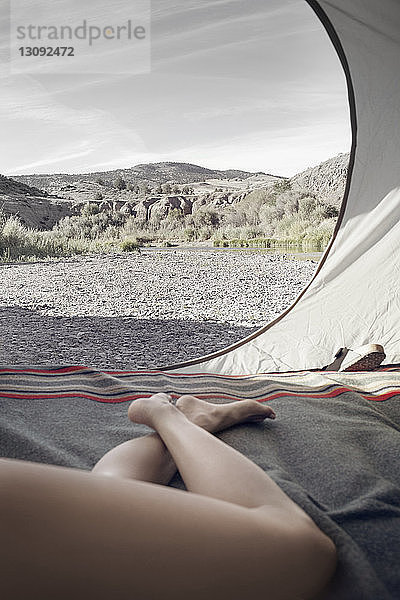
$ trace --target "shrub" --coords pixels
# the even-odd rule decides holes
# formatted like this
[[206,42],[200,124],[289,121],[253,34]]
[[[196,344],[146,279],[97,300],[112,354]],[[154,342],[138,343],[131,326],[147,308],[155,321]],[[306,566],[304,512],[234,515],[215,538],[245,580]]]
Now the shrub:
[[247,203],[251,202],[251,204],[255,204],[259,206],[263,205],[267,205],[272,206],[275,204],[275,196],[270,189],[266,188],[261,188],[250,191],[240,203],[241,204],[246,202]]
[[126,238],[120,243],[120,247],[123,252],[130,252],[139,250],[139,244],[137,240]]
[[185,220],[183,210],[179,208],[174,208],[169,210],[168,214],[166,219],[162,219],[160,222],[160,230],[168,233],[169,232],[174,231],[176,236],[176,231],[183,231],[185,224]]
[[[81,210],[80,212],[82,217],[89,217],[92,215],[98,214],[100,209],[99,210],[99,206],[95,203],[90,203],[88,202],[83,205],[82,204]],[[102,195],[100,192],[101,198],[102,200]]]
[[339,214],[339,208],[333,205],[325,205],[324,208],[323,217],[326,218],[337,218]]
[[141,236],[137,236],[136,239],[137,243],[141,246],[145,245],[146,244],[150,244],[150,243],[155,241],[156,238],[154,236],[147,234],[149,235],[144,235],[142,234]]
[[[122,213],[114,211],[101,211],[93,214],[93,210],[98,210],[98,205],[87,204],[82,212],[81,216],[68,216],[60,220],[58,224],[52,229],[57,233],[71,239],[81,239],[94,240],[102,236],[105,237],[105,233],[111,227],[121,228],[125,223],[126,217]],[[95,209],[92,208],[94,205]]]
[[193,222],[196,227],[208,227],[215,228],[219,226],[221,220],[220,216],[215,209],[211,208],[202,208],[193,214]]
[[317,203],[315,198],[309,197],[301,197],[298,202],[298,213],[301,218],[309,220],[313,219],[317,207]]
[[276,182],[273,186],[273,190],[276,194],[280,194],[291,190],[291,184],[289,179],[283,179],[280,181]]
[[0,258],[4,260],[28,260],[32,258],[45,258],[53,256],[66,256],[83,251],[79,244],[75,244],[63,237],[55,236],[52,231],[38,231],[26,228],[16,216],[4,217],[0,217]]
[[186,227],[183,232],[183,234],[184,240],[190,242],[195,240],[197,236],[197,232],[195,228],[191,227]]

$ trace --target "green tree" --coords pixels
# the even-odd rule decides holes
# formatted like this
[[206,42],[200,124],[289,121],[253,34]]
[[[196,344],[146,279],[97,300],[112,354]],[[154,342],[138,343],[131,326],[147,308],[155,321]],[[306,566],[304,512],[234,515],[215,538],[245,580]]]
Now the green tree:
[[324,208],[323,212],[323,216],[326,218],[334,218],[338,217],[339,213],[339,208],[333,205],[325,205]]
[[168,221],[172,223],[179,223],[183,221],[184,217],[182,209],[178,208],[174,208],[170,210],[169,210],[167,218]]
[[146,195],[151,193],[151,189],[147,183],[141,183],[139,187],[140,191],[141,192],[139,192],[141,196],[146,196]]
[[300,218],[310,220],[314,217],[317,207],[317,203],[315,198],[311,197],[304,197],[299,199],[298,204],[298,213]]
[[121,191],[121,190],[126,189],[126,183],[124,179],[120,176],[119,176],[115,179],[114,183],[114,187]]
[[88,217],[92,215],[95,215],[99,213],[99,209],[98,204],[86,202],[81,208],[81,216],[84,217]]
[[278,182],[273,185],[273,191],[278,194],[280,194],[291,190],[291,184],[289,179],[282,179],[282,180]]
[[218,213],[214,209],[210,208],[204,208],[206,209],[201,209],[196,212],[193,216],[194,223],[198,227],[204,227],[217,228],[220,224],[221,219]]

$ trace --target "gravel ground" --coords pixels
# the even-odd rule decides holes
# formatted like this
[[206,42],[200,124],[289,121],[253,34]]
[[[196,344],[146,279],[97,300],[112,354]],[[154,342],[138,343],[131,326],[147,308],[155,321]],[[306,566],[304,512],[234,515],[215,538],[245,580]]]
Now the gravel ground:
[[317,262],[293,260],[281,255],[260,252],[174,249],[157,250],[145,249],[139,253],[84,257],[46,262],[10,264],[1,264],[0,314],[1,326],[0,360],[1,364],[30,365],[78,364],[102,368],[119,369],[150,368],[176,363],[220,349],[248,335],[282,312],[294,299],[311,277]]

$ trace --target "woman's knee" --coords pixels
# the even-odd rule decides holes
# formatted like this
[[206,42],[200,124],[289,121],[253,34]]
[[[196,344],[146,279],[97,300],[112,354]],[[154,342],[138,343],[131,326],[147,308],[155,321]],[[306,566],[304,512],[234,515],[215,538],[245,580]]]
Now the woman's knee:
[[264,553],[264,559],[272,568],[274,583],[277,587],[277,593],[286,589],[287,597],[298,597],[311,598],[323,590],[333,576],[336,566],[336,548],[331,539],[319,529],[312,519],[300,508],[292,510],[264,507],[252,509],[259,521],[259,529],[264,541],[259,551]]

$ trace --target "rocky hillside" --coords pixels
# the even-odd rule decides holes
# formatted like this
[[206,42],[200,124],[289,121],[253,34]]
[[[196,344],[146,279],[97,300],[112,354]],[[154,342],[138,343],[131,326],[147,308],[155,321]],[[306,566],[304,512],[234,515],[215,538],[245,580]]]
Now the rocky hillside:
[[43,197],[47,195],[44,191],[20,181],[0,175],[0,195],[17,196],[21,195],[36,196]]
[[339,207],[343,197],[346,181],[349,158],[349,153],[344,154],[340,154],[314,167],[308,169],[296,175],[290,180],[292,189],[306,190],[327,204],[331,204]]
[[283,178],[263,173],[252,173],[236,170],[215,170],[187,163],[170,163],[166,162],[135,166],[130,169],[118,170],[98,173],[76,174],[31,175],[15,176],[16,181],[20,184],[41,186],[48,193],[66,201],[71,206],[78,206],[89,202],[98,204],[101,210],[120,210],[126,214],[130,214],[146,220],[157,214],[160,218],[164,218],[172,208],[180,208],[186,215],[206,205],[217,208],[242,200],[248,192],[256,189],[269,187]]
[[26,226],[38,229],[50,229],[63,217],[74,213],[75,209],[71,203],[55,197],[50,197],[46,192],[16,180],[0,175],[0,214],[9,215],[18,215],[20,219]]

